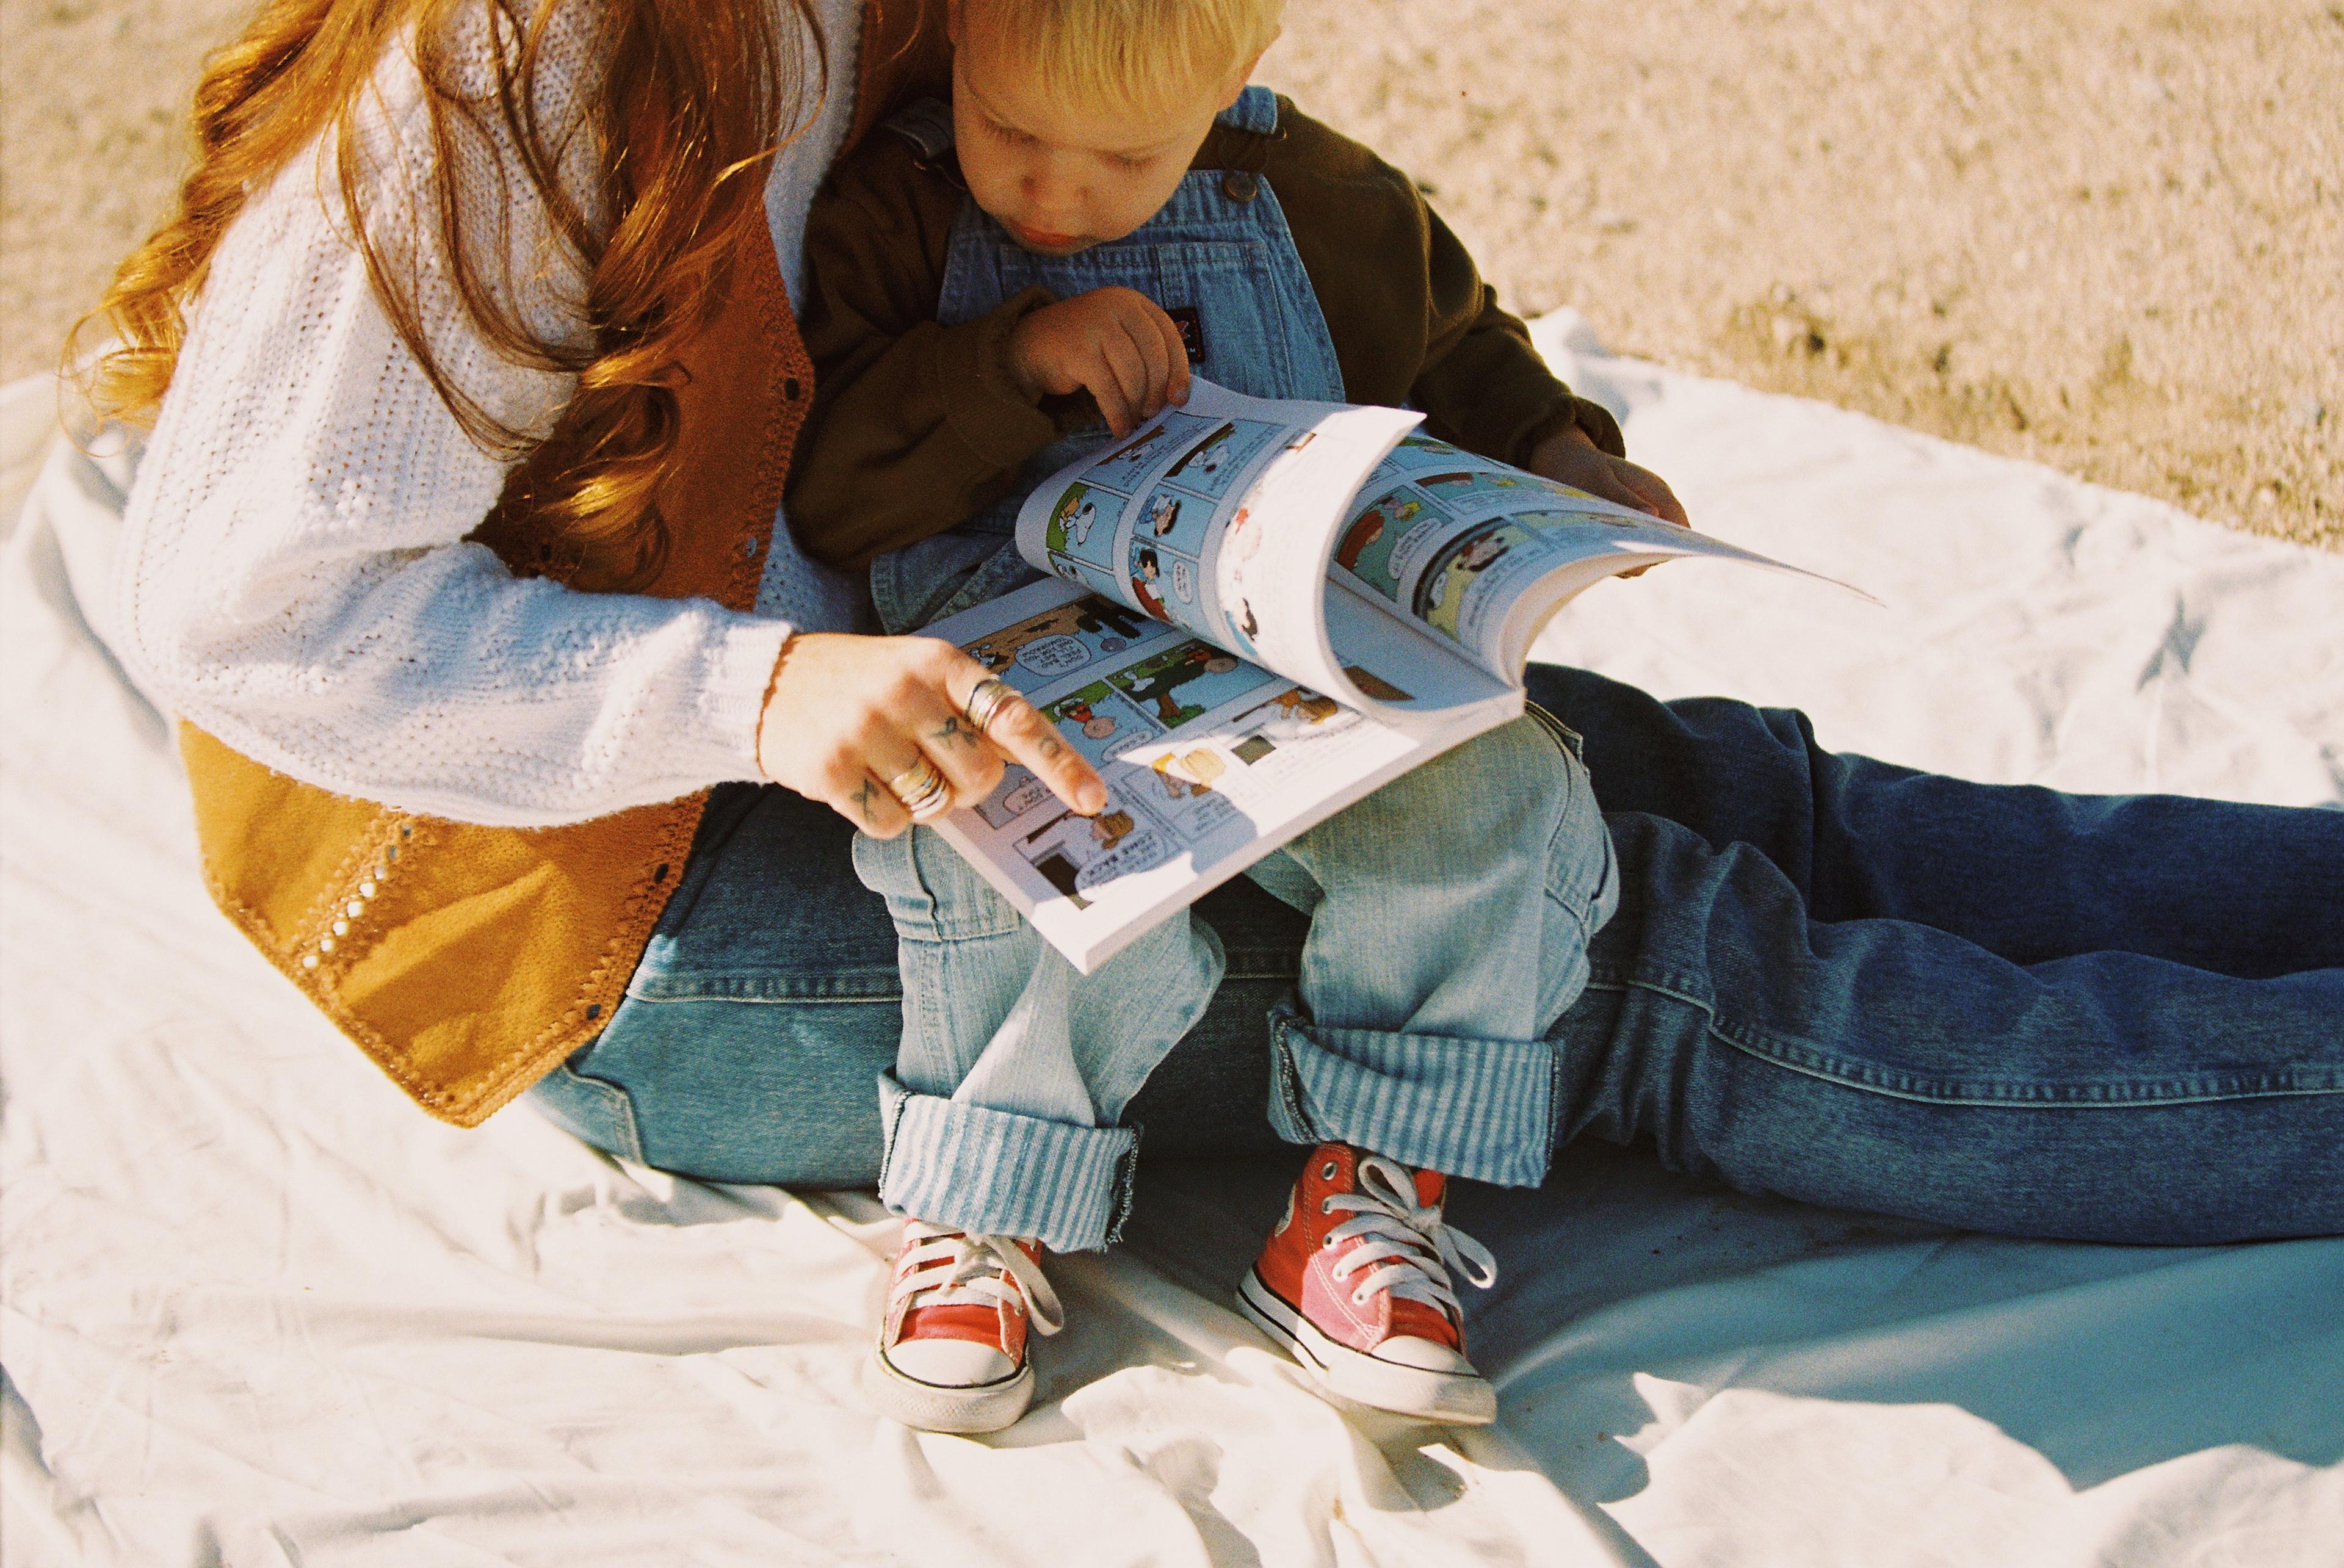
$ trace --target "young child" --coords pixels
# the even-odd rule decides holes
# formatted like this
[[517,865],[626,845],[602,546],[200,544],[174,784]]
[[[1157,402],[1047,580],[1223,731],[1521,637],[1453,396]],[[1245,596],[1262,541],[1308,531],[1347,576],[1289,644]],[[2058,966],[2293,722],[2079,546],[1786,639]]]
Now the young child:
[[[1616,425],[1553,379],[1409,179],[1246,79],[1278,29],[1281,0],[955,0],[954,99],[903,113],[840,167],[810,215],[804,333],[817,367],[816,400],[786,508],[801,543],[831,563],[867,570],[884,629],[901,633],[1034,579],[1009,542],[1016,501],[1045,474],[1185,397],[1190,370],[1251,395],[1415,405],[1433,434],[1601,494],[1673,512],[1664,484],[1624,461]],[[1541,1037],[1586,983],[1586,944],[1616,901],[1610,841],[1574,752],[1540,714],[1493,732],[1397,780],[1260,864],[1254,879],[1312,917],[1294,1006],[1273,1016],[1271,1119],[1283,1137],[1313,1148],[1282,1219],[1240,1290],[1240,1306],[1333,1391],[1429,1420],[1487,1421],[1495,1399],[1465,1354],[1454,1272],[1490,1284],[1490,1256],[1440,1219],[1446,1176],[1535,1185],[1549,1161],[1556,1064]],[[1199,1017],[1223,971],[1218,938],[1186,914],[1167,920],[1091,976],[1079,976],[931,830],[856,841],[856,866],[897,921],[905,1003],[900,1057],[880,1086],[887,1142],[880,1195],[907,1219],[869,1387],[902,1420],[935,1430],[991,1431],[1015,1421],[1032,1395],[1026,1333],[1059,1326],[1040,1254],[1104,1246],[1120,1227],[1137,1139],[1118,1118],[1153,1067]],[[1063,429],[1054,410],[1085,393],[1105,422]]]

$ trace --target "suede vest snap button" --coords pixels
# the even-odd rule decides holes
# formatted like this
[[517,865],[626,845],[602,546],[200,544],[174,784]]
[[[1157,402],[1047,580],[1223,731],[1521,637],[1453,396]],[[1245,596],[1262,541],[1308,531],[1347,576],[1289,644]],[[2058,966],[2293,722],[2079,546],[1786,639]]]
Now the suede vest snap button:
[[1252,202],[1259,191],[1258,180],[1252,173],[1244,170],[1229,170],[1225,175],[1222,184],[1224,194],[1232,200],[1241,203]]

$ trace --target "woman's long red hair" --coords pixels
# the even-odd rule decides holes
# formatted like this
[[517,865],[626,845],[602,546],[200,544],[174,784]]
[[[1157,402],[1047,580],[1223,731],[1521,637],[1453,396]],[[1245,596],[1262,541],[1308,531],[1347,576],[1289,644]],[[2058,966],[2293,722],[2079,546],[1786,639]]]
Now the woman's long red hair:
[[[174,215],[123,263],[99,306],[75,330],[103,327],[113,342],[84,372],[98,409],[135,424],[150,421],[173,377],[191,308],[220,238],[255,190],[329,127],[337,133],[339,197],[379,304],[449,409],[484,450],[516,459],[530,442],[467,397],[434,359],[402,258],[381,251],[360,197],[367,186],[356,122],[362,95],[384,52],[410,38],[425,86],[438,168],[453,167],[463,137],[495,129],[520,151],[521,198],[541,202],[552,232],[580,263],[588,333],[582,342],[552,341],[533,332],[500,288],[502,256],[483,256],[446,180],[415,193],[414,232],[434,226],[459,293],[480,336],[514,361],[577,375],[577,390],[563,413],[564,450],[582,454],[561,473],[540,477],[531,500],[538,517],[585,553],[646,571],[664,552],[664,532],[651,499],[677,439],[677,349],[706,319],[746,225],[763,221],[762,187],[785,124],[803,126],[824,85],[786,79],[782,21],[792,16],[814,28],[809,0],[269,0],[241,38],[209,59],[193,102],[197,155]],[[548,35],[561,5],[595,5],[602,75],[581,126],[541,126],[532,110]],[[465,10],[478,7],[496,38],[493,91],[466,94],[443,50]],[[596,223],[558,177],[562,138],[577,133],[594,138],[607,222]]]

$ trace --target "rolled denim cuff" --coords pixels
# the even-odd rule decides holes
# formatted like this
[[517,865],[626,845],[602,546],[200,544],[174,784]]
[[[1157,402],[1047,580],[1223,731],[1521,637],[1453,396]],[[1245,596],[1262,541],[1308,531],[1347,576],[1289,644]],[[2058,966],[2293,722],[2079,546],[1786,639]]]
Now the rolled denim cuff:
[[1036,1239],[1053,1251],[1100,1249],[1118,1239],[1129,1212],[1139,1133],[1137,1128],[1086,1128],[911,1092],[888,1073],[878,1077],[885,1144],[878,1186],[881,1200],[891,1211],[979,1234]]
[[1456,1037],[1314,1026],[1288,1005],[1271,1013],[1272,1075],[1269,1118],[1288,1142],[1307,1145],[1331,1140],[1350,1143],[1409,1165],[1503,1186],[1536,1187],[1548,1172],[1554,1128],[1555,1053],[1545,1042]]

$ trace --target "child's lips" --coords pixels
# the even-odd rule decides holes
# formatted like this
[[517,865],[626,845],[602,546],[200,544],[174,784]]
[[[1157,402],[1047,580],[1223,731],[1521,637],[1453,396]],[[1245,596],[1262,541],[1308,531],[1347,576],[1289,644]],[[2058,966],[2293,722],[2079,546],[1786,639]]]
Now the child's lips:
[[1013,221],[1009,226],[1014,237],[1023,244],[1036,249],[1062,249],[1071,248],[1078,243],[1078,236],[1036,229]]

